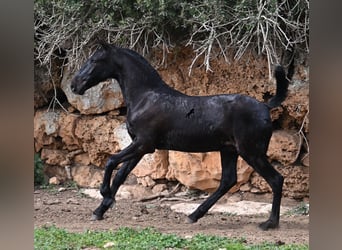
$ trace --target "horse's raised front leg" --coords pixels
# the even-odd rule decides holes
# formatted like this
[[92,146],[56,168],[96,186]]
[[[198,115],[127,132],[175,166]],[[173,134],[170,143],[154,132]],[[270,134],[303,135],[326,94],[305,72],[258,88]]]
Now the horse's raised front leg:
[[225,148],[220,151],[221,158],[222,174],[220,184],[217,190],[206,200],[191,214],[188,217],[188,222],[191,223],[197,222],[197,220],[204,216],[211,207],[236,183],[237,179],[236,166],[238,155],[235,149]]
[[[145,154],[142,150],[141,144],[133,143],[119,153],[114,155],[110,157],[106,164],[104,176],[102,186],[101,184],[100,192],[103,197],[101,204],[99,206],[93,213],[92,220],[99,220],[103,219],[103,215],[109,208],[113,206],[114,202],[114,197],[120,185],[123,183],[127,176],[137,164],[144,154]],[[123,166],[120,169],[114,179],[112,188],[110,188],[110,182],[112,173],[115,168],[122,162],[124,162]]]

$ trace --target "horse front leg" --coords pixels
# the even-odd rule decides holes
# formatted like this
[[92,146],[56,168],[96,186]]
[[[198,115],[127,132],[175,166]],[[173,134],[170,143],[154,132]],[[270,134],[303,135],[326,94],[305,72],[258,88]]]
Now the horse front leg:
[[[101,204],[97,207],[93,213],[92,220],[99,220],[103,219],[103,215],[108,209],[114,205],[114,197],[116,193],[119,186],[123,183],[127,176],[140,160],[144,154],[144,153],[138,151],[139,145],[133,143],[119,153],[110,157],[106,164],[104,176],[102,186],[101,184],[100,192],[103,197]],[[113,181],[113,186],[111,189],[110,184],[111,177],[113,170],[122,162],[124,162],[123,166],[121,167]]]

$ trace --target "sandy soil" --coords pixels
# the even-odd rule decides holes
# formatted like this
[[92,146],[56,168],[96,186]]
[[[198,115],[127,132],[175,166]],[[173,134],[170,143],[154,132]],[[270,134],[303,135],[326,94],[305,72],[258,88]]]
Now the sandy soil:
[[[115,230],[121,227],[129,227],[138,228],[153,227],[162,232],[167,233],[173,233],[184,237],[194,235],[198,233],[223,236],[235,238],[244,238],[248,244],[254,244],[266,241],[276,243],[303,243],[308,244],[309,240],[309,216],[284,213],[281,217],[280,227],[266,232],[259,229],[257,225],[268,218],[268,214],[248,215],[240,215],[233,213],[225,213],[213,212],[206,215],[196,223],[192,224],[185,223],[187,215],[171,210],[170,206],[175,204],[184,203],[199,203],[204,200],[203,196],[193,197],[179,197],[171,199],[155,199],[143,202],[131,199],[122,199],[117,201],[116,206],[105,214],[105,219],[100,221],[90,221],[92,212],[99,204],[101,200],[89,196],[82,193],[80,189],[72,188],[62,188],[63,191],[58,191],[58,187],[51,189],[36,189],[34,193],[34,224],[36,228],[45,225],[54,225],[75,232],[82,232],[88,230]],[[261,195],[243,194],[243,200],[256,201],[271,202],[271,195]],[[284,198],[281,205],[291,208],[298,206],[300,202]],[[234,198],[227,195],[218,202],[220,206],[227,204],[227,200]]]

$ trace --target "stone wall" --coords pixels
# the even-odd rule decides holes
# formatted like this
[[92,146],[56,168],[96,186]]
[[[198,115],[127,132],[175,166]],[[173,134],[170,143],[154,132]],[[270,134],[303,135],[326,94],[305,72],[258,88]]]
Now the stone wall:
[[[55,80],[60,83],[60,90],[65,94],[67,101],[63,103],[64,109],[49,109],[43,104],[35,104],[34,129],[34,145],[35,151],[40,153],[42,159],[45,163],[45,173],[57,183],[71,179],[81,186],[90,187],[98,187],[102,181],[103,167],[108,157],[126,147],[130,142],[130,138],[126,130],[125,117],[121,111],[124,104],[118,84],[114,80],[105,82],[89,90],[82,96],[73,95],[70,90],[70,80],[73,75],[64,69],[63,78]],[[288,97],[281,107],[272,110],[272,116],[275,126],[275,130],[272,136],[268,152],[269,161],[285,176],[284,195],[297,198],[302,198],[309,195],[309,170],[308,139],[309,130],[308,109],[308,99],[309,89],[306,68],[300,65],[296,70],[293,82],[290,87]],[[157,69],[165,82],[184,93],[195,95],[205,95],[223,93],[240,93],[250,95],[262,101],[275,91],[275,81],[268,79],[267,63],[264,59],[255,57],[251,54],[243,60],[227,64],[221,59],[213,60],[212,67],[215,72],[206,72],[201,68],[195,66],[190,77],[187,71],[192,59],[191,50],[184,49],[168,56],[167,67]],[[187,153],[171,151],[157,151],[153,154],[145,155],[141,161],[131,174],[141,184],[152,188],[161,180],[177,181],[190,188],[211,192],[217,188],[221,177],[220,160],[219,152],[203,153]],[[243,159],[238,158],[238,182],[229,192],[254,192],[258,193],[270,192],[270,188],[266,183]],[[47,77],[37,77],[37,83],[47,81]],[[156,53],[153,58],[159,58]]]

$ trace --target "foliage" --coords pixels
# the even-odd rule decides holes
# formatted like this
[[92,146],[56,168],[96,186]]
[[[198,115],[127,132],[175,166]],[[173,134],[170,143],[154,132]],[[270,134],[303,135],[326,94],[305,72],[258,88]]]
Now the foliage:
[[151,228],[141,229],[137,230],[125,227],[115,231],[87,231],[83,233],[70,233],[63,229],[52,226],[50,227],[36,228],[34,231],[34,248],[39,250],[60,249],[82,249],[92,247],[96,247],[100,249],[114,249],[128,249],[132,250],[137,249],[186,249],[190,250],[213,249],[230,249],[234,250],[247,249],[281,249],[285,250],[296,249],[300,250],[304,249],[308,249],[308,245],[277,245],[269,243],[265,243],[260,245],[250,245],[244,244],[242,240],[231,239],[224,237],[204,235],[200,234],[188,239],[182,238],[173,234],[163,234]]
[[34,5],[35,33],[35,59],[42,64],[48,64],[53,56],[67,55],[70,65],[76,65],[89,55],[86,49],[93,45],[97,37],[122,46],[133,48],[144,54],[148,53],[150,48],[155,47],[161,48],[165,57],[169,48],[175,45],[181,45],[192,46],[196,52],[190,69],[198,59],[203,58],[202,64],[210,71],[210,59],[220,53],[228,61],[228,50],[233,49],[235,59],[239,59],[247,49],[254,49],[260,54],[266,54],[270,64],[279,62],[281,51],[297,48],[308,54],[309,26],[309,0],[294,1],[288,0],[260,0],[256,1],[248,0],[184,0],[180,1],[172,0],[114,0],[88,1],[66,0],[35,0]]
[[35,153],[34,156],[34,185],[44,185],[45,183],[43,168],[44,166],[39,154],[37,153]]

